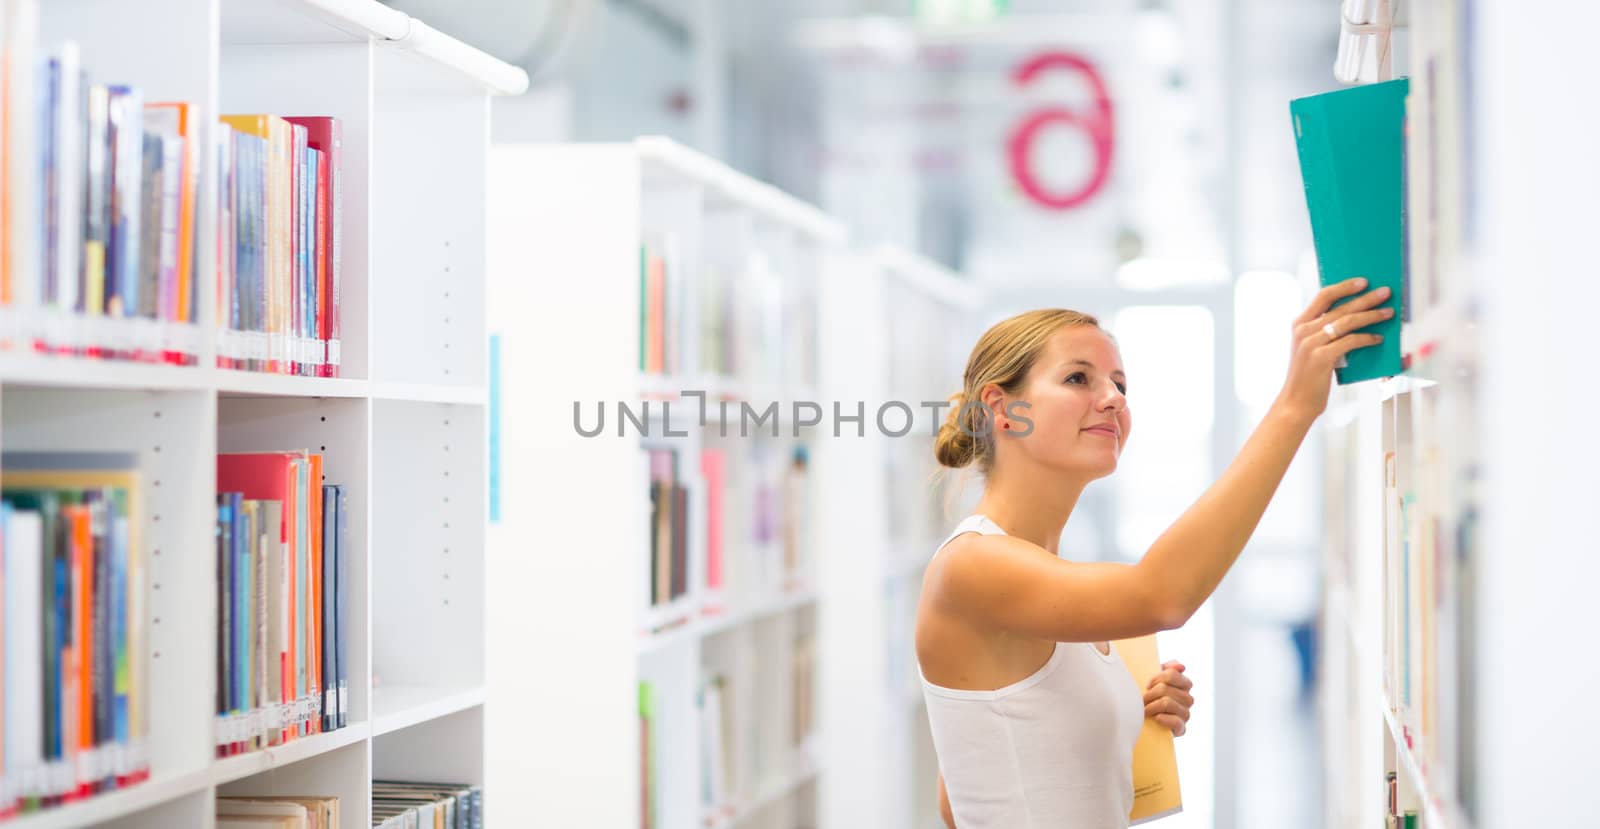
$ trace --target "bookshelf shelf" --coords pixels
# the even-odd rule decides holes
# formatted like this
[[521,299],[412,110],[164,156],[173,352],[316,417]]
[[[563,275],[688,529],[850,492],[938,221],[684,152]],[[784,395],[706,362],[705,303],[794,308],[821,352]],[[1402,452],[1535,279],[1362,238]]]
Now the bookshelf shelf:
[[706,638],[779,614],[788,613],[816,603],[820,598],[816,590],[799,590],[757,599],[740,607],[711,612],[702,607],[692,620],[668,627],[658,632],[641,638],[638,651],[642,657],[693,640]]
[[160,391],[209,389],[213,379],[207,371],[198,368],[147,364],[114,364],[101,360],[71,357],[39,356],[0,352],[0,384],[7,386],[102,389],[155,390]]
[[299,738],[285,744],[216,760],[211,769],[210,783],[219,786],[314,758],[365,741],[371,736],[367,723],[351,723],[344,728],[330,732]]
[[486,694],[484,686],[449,686],[401,685],[376,687],[373,691],[374,722],[372,730],[374,737],[458,713],[483,704]]
[[[127,598],[143,610],[142,646],[130,644],[129,661],[143,678],[148,780],[6,822],[12,826],[211,827],[217,796],[327,794],[341,798],[341,829],[368,829],[373,777],[485,783],[483,614],[489,493],[484,197],[492,95],[525,89],[526,74],[375,0],[162,0],[133,4],[78,0],[6,0],[6,63],[31,67],[70,41],[91,84],[131,86],[147,101],[187,103],[197,171],[193,203],[193,323],[152,331],[145,320],[63,319],[20,304],[0,310],[0,336],[43,331],[53,342],[158,343],[196,355],[198,364],[186,366],[36,354],[22,341],[0,346],[0,442],[7,452],[110,453],[136,464],[138,576]],[[217,758],[220,625],[218,508],[219,452],[303,450],[320,455],[325,483],[344,487],[348,526],[345,614],[346,726],[242,754]],[[343,236],[339,378],[216,368],[218,351],[239,341],[217,330],[221,155],[220,114],[332,115],[344,130],[338,224]],[[35,151],[39,108],[7,94],[6,149],[13,162]],[[32,205],[42,196],[36,177],[6,175],[7,204]],[[43,231],[18,209],[6,214],[8,245]],[[18,245],[18,268],[7,280],[39,282],[42,272]],[[16,20],[37,21],[36,30],[9,27]]]
[[417,384],[378,382],[373,384],[372,396],[377,399],[426,403],[439,403],[474,406],[484,405],[487,400],[487,392],[482,386],[457,386],[430,384]]
[[224,396],[264,396],[362,398],[368,395],[367,381],[354,379],[289,376],[232,370],[220,369],[213,371],[217,391]]

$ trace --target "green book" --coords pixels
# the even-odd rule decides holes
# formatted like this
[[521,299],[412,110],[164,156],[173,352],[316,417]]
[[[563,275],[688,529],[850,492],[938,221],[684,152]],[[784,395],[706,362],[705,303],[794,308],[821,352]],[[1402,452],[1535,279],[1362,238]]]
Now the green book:
[[641,784],[641,824],[646,829],[656,829],[659,825],[656,754],[658,737],[655,720],[656,698],[654,685],[648,681],[640,681],[638,686],[639,700],[641,764],[642,779]]
[[1366,277],[1369,291],[1386,285],[1392,291],[1384,305],[1393,308],[1396,316],[1359,330],[1384,336],[1384,342],[1352,351],[1336,373],[1340,385],[1397,375],[1403,371],[1400,335],[1404,289],[1404,216],[1403,182],[1404,118],[1408,81],[1404,78],[1292,100],[1290,109],[1321,283],[1326,286],[1354,277]]

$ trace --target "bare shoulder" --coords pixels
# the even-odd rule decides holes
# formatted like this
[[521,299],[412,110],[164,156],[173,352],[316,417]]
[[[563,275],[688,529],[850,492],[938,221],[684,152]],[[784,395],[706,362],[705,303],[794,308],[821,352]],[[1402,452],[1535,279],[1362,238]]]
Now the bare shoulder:
[[946,611],[969,607],[975,601],[991,601],[1020,579],[1036,577],[1052,562],[1061,562],[1033,543],[1013,536],[966,533],[950,541],[931,561],[924,574],[923,592],[935,607]]

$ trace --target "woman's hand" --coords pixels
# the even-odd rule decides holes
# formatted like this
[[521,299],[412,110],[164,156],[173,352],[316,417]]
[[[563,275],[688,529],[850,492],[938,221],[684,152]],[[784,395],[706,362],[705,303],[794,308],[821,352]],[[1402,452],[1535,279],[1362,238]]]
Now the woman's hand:
[[[1365,278],[1355,278],[1322,288],[1315,296],[1305,311],[1294,320],[1294,348],[1285,384],[1279,396],[1279,403],[1307,421],[1313,420],[1326,409],[1330,390],[1330,375],[1346,353],[1382,342],[1382,336],[1367,333],[1353,334],[1356,330],[1393,317],[1393,309],[1376,307],[1388,299],[1391,291],[1385,286],[1333,308],[1334,302],[1358,293],[1366,287]],[[1324,327],[1330,325],[1333,330],[1332,338]]]
[[1160,724],[1170,729],[1175,737],[1184,735],[1194,699],[1190,692],[1194,683],[1184,674],[1185,666],[1176,660],[1163,663],[1162,671],[1148,681],[1144,694],[1145,718],[1153,718]]

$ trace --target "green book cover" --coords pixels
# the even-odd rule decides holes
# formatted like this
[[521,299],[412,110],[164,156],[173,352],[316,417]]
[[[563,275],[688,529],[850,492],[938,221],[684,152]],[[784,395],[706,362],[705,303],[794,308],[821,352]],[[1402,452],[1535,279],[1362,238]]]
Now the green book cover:
[[1402,368],[1400,328],[1404,288],[1403,171],[1404,115],[1408,81],[1402,78],[1292,100],[1290,109],[1321,283],[1326,286],[1357,276],[1368,279],[1368,290],[1388,286],[1392,292],[1383,305],[1394,308],[1394,317],[1359,330],[1384,336],[1384,342],[1352,351],[1336,373],[1340,385],[1401,374]]

